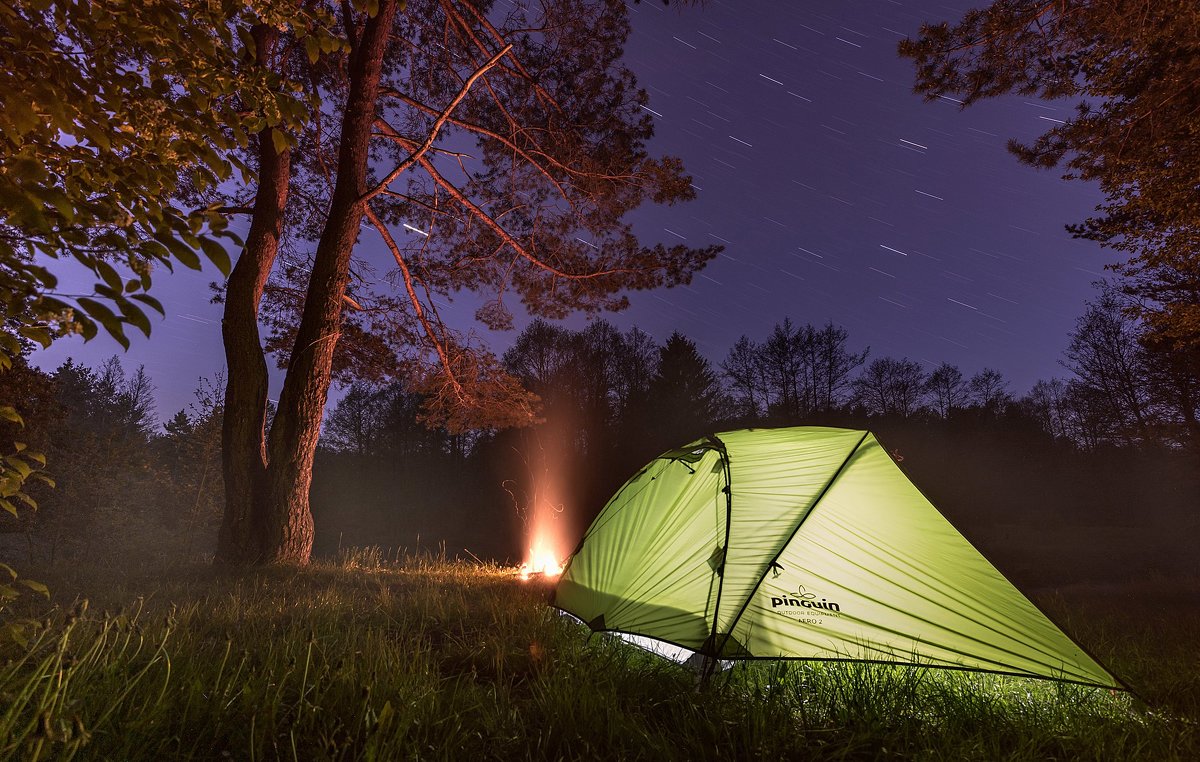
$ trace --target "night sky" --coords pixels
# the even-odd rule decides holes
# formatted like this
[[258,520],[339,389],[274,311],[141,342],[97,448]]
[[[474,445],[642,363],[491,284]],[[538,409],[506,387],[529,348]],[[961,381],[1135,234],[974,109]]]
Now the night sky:
[[[927,103],[912,93],[912,64],[895,56],[896,43],[925,21],[956,20],[969,6],[885,0],[839,0],[835,3],[710,0],[702,9],[669,9],[649,0],[629,8],[634,31],[625,58],[649,94],[657,131],[651,150],[682,157],[698,190],[696,201],[671,208],[644,208],[635,217],[647,243],[725,244],[725,252],[685,288],[631,294],[632,308],[607,318],[623,329],[636,324],[661,341],[675,329],[687,334],[716,365],[742,333],[760,340],[785,316],[799,324],[832,321],[849,330],[851,350],[870,345],[871,356],[911,357],[931,368],[944,360],[957,364],[968,376],[986,366],[1001,370],[1018,396],[1039,379],[1067,373],[1058,363],[1070,330],[1113,254],[1068,236],[1063,224],[1084,218],[1101,199],[1097,188],[1020,165],[1004,148],[1007,138],[1031,139],[1068,116],[1072,103],[1013,98],[976,105],[964,112],[950,99]],[[150,341],[134,333],[132,350],[121,357],[128,369],[143,363],[157,385],[159,416],[164,419],[187,405],[198,378],[222,369],[218,306],[209,304],[211,270],[157,276],[154,292],[168,307],[168,318],[156,321]],[[53,368],[69,355],[94,366],[121,348],[104,336],[86,345],[74,338],[34,357],[41,367]],[[474,300],[447,311],[461,329],[469,326]],[[512,342],[516,332],[490,334],[476,325],[499,353]],[[365,230],[361,245],[376,247],[375,233]]]

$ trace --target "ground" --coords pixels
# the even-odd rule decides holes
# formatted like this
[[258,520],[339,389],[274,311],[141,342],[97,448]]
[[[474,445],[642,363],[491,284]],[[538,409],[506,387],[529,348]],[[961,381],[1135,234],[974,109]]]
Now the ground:
[[720,758],[851,759],[1200,759],[1200,594],[1200,583],[1158,579],[1105,588],[1092,585],[1033,595],[1072,633],[1135,688],[1137,696],[1047,682],[923,669],[791,663],[741,665],[701,688],[690,671],[588,631],[545,607],[546,581],[522,581],[511,568],[426,558],[385,563],[376,552],[349,553],[340,562],[230,576],[201,565],[113,574],[111,570],[76,567],[41,570],[54,596],[48,604],[30,600],[20,604],[39,620],[30,646],[5,645],[0,676],[0,759],[716,759]]

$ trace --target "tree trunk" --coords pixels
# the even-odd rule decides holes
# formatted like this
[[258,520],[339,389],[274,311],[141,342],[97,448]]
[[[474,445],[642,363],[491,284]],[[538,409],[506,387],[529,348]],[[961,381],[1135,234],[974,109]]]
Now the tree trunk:
[[341,310],[349,275],[349,264],[365,210],[364,194],[367,175],[370,139],[375,117],[383,59],[396,8],[394,2],[383,0],[375,16],[367,19],[349,61],[349,89],[342,123],[336,181],[325,225],[317,247],[301,319],[269,438],[265,512],[265,535],[261,561],[268,563],[307,563],[313,542],[313,523],[309,502],[312,466],[331,377],[333,352],[339,335]]
[[[278,251],[290,178],[290,152],[276,152],[271,127],[258,134],[258,189],[246,243],[230,275],[226,289],[222,331],[228,372],[222,426],[222,467],[225,484],[225,510],[219,535],[216,561],[241,567],[261,560],[265,524],[261,509],[264,495],[267,460],[264,438],[269,377],[259,333],[258,312],[265,285]],[[256,45],[256,63],[265,67],[277,41],[278,31],[267,25],[259,25],[252,32]]]

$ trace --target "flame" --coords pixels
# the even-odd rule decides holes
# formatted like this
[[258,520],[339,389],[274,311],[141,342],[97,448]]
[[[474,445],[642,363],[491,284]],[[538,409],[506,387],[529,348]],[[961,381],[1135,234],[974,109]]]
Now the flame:
[[519,570],[522,579],[528,579],[534,575],[542,575],[546,577],[557,577],[563,572],[563,564],[555,552],[544,549],[540,549],[536,547],[531,548],[529,560],[523,563]]
[[557,577],[563,572],[566,554],[563,549],[567,542],[564,533],[565,528],[559,516],[561,509],[556,509],[551,505],[540,510],[536,510],[531,519],[532,540],[525,560],[518,569],[522,579],[528,579],[532,576]]

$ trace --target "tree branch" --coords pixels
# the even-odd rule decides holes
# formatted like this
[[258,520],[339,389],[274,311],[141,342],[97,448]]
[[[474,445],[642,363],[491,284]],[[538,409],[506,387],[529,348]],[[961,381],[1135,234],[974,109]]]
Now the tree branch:
[[398,246],[387,227],[374,213],[369,204],[365,208],[367,218],[379,233],[392,254],[404,279],[405,287],[416,316],[433,346],[449,382],[461,399],[467,396],[455,375],[444,345],[427,318],[424,308],[415,290],[413,276]]
[[379,183],[360,197],[359,202],[368,201],[381,192],[401,174],[417,163],[432,146],[437,139],[442,128],[449,119],[452,113],[466,96],[474,83],[503,58],[513,48],[511,43],[494,55],[484,64],[473,72],[450,103],[443,111],[432,127],[425,141],[407,158],[397,166]]

